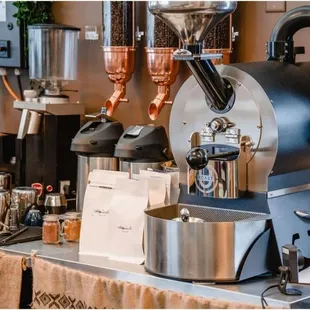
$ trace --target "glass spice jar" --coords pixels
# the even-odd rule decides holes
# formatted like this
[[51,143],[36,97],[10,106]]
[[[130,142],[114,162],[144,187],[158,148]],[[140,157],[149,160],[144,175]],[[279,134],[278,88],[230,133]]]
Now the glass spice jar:
[[57,215],[46,215],[43,217],[42,236],[43,242],[46,244],[58,244],[60,241],[60,227],[59,216]]
[[61,217],[65,220],[62,224],[62,235],[64,239],[65,240],[69,242],[78,242],[80,238],[81,222],[81,213],[75,212],[69,212],[64,215]]

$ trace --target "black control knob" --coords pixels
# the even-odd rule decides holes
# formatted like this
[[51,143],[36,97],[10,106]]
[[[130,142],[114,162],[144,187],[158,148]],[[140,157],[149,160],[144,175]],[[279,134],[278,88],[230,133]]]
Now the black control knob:
[[208,163],[208,156],[207,151],[199,147],[194,147],[196,148],[193,148],[188,152],[186,156],[186,160],[189,166],[194,170],[200,170],[206,167]]

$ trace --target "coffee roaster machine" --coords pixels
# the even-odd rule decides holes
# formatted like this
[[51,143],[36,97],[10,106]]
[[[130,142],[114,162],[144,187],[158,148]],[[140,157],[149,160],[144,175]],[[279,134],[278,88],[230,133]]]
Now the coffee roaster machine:
[[[213,66],[211,59],[222,55],[202,54],[201,42],[208,32],[221,20],[236,9],[236,2],[228,1],[179,1],[151,1],[148,5],[150,12],[156,15],[170,27],[183,43],[183,48],[174,52],[174,59],[186,62],[193,74],[182,86],[175,98],[170,117],[170,141],[173,154],[180,171],[181,192],[179,204],[145,211],[145,267],[147,271],[161,276],[196,281],[210,281],[221,282],[242,280],[276,269],[281,263],[281,248],[286,244],[294,244],[305,257],[310,257],[310,221],[310,182],[310,78],[307,64],[295,64],[295,55],[303,49],[294,47],[293,35],[301,28],[310,26],[310,6],[299,7],[287,13],[277,22],[267,43],[268,58],[262,62]],[[174,221],[182,209],[204,222]]]

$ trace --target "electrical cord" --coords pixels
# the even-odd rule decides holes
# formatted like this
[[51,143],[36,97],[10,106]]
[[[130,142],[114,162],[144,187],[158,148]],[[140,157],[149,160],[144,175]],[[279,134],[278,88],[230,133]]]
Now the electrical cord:
[[15,93],[9,84],[6,76],[4,75],[2,75],[2,80],[4,85],[10,94],[15,100],[19,101],[21,100]]
[[16,94],[11,87],[7,79],[7,72],[5,68],[0,68],[0,76],[2,76],[2,79],[3,83],[7,90],[14,99],[19,101],[21,100],[17,94],[16,96]]
[[268,303],[266,301],[264,297],[264,294],[268,291],[273,288],[278,288],[278,285],[273,285],[264,290],[261,294],[261,301],[262,309],[266,309],[267,306],[268,308]]
[[17,80],[19,91],[22,102],[24,99],[23,91],[22,86],[21,80],[20,71],[19,69],[15,69],[15,73]]

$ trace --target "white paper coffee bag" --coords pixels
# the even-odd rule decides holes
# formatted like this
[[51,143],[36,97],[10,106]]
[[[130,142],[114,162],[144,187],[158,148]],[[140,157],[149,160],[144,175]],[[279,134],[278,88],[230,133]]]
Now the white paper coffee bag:
[[148,203],[148,184],[147,180],[118,179],[116,182],[116,187],[111,202],[109,217],[108,235],[110,239],[109,246],[109,260],[115,260],[138,264],[144,263],[143,242],[144,216],[144,211],[147,207]]
[[89,173],[89,183],[85,192],[83,209],[80,242],[79,253],[87,255],[107,256],[107,250],[110,239],[108,235],[108,225],[110,205],[114,189],[115,189],[117,179],[129,179],[129,174],[125,172],[97,170]]

